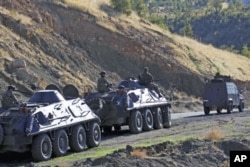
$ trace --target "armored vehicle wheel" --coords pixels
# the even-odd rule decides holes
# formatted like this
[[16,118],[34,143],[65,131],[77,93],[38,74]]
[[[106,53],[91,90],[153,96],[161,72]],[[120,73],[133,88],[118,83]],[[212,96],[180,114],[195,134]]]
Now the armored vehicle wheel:
[[65,130],[62,129],[55,132],[55,137],[53,141],[52,142],[52,147],[53,149],[52,148],[53,155],[57,156],[61,156],[66,154],[68,149],[69,143],[67,134]]
[[163,123],[163,127],[166,128],[170,128],[171,126],[171,115],[169,107],[165,106],[167,107],[163,107],[165,108],[161,111],[164,111],[162,113]]
[[2,143],[4,134],[2,126],[0,124],[0,145]]
[[91,122],[89,126],[89,130],[87,132],[87,142],[86,142],[88,147],[90,148],[99,146],[99,145],[101,141],[101,132],[99,124],[95,122]]
[[159,129],[163,128],[163,127],[162,112],[160,107],[157,107],[156,110],[153,115],[154,123],[153,127],[155,128],[153,129]]
[[141,112],[137,110],[133,111],[132,110],[129,120],[129,128],[132,133],[137,134],[141,132],[142,130],[143,125],[142,116]]
[[210,111],[210,108],[208,107],[204,107],[204,111],[205,115],[209,115]]
[[147,109],[143,111],[143,128],[141,128],[145,131],[149,131],[153,129],[153,117],[152,113],[150,109]]
[[239,112],[243,112],[244,110],[244,103],[241,99],[238,107],[239,111]]
[[32,155],[34,161],[42,161],[49,160],[51,158],[52,152],[52,145],[50,137],[46,134],[41,134],[34,138],[32,145],[31,151]]
[[217,107],[219,108],[217,108],[217,113],[220,114],[221,114],[222,108]]
[[81,125],[76,125],[78,126],[74,126],[72,130],[72,133],[70,137],[69,143],[71,150],[75,152],[79,152],[84,150],[86,146],[86,133],[84,127]]
[[232,102],[229,102],[228,106],[227,107],[227,113],[231,113],[233,109],[233,105]]
[[103,126],[103,129],[104,133],[111,133],[112,131],[112,126]]
[[114,126],[115,131],[120,131],[121,130],[121,126],[117,125]]

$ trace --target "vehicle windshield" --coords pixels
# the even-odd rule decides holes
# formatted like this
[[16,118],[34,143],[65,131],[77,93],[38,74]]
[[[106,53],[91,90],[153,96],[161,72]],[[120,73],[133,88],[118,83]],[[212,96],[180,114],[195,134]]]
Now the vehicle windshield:
[[40,92],[35,92],[31,98],[26,102],[31,103],[48,103],[50,104],[55,103],[66,100],[64,98],[59,92],[55,91],[42,91]]

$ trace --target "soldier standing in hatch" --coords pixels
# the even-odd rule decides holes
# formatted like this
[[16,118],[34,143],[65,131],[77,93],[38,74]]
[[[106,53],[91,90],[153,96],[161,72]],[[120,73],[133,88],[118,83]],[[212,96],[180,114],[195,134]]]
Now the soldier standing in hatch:
[[162,97],[162,96],[158,88],[158,86],[153,83],[154,78],[153,77],[151,73],[149,72],[149,68],[147,67],[145,67],[143,73],[140,74],[138,78],[139,78],[139,83],[144,86],[150,89],[155,90],[158,95],[159,98]]
[[102,93],[107,92],[111,90],[110,88],[112,84],[111,84],[106,80],[105,76],[106,72],[104,71],[103,71],[99,73],[100,75],[100,77],[97,82],[97,88],[98,92]]
[[11,108],[9,107],[14,107],[18,106],[18,102],[14,94],[13,93],[14,89],[15,91],[15,87],[13,85],[9,85],[7,91],[3,94],[1,104],[2,102],[2,107],[6,109]]

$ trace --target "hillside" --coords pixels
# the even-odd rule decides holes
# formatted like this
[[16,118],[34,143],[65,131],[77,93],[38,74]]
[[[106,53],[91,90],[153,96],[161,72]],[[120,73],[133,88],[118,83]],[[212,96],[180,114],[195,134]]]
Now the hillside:
[[121,15],[113,10],[108,4],[108,0],[80,2],[76,0],[65,0],[64,3],[55,3],[58,1],[49,0],[25,0],[21,1],[15,0],[0,0],[0,80],[2,89],[0,93],[2,93],[8,84],[15,84],[19,89],[30,91],[28,84],[35,83],[42,89],[48,84],[53,83],[61,87],[67,84],[73,84],[77,86],[82,94],[87,86],[93,91],[95,90],[95,83],[99,75],[99,71],[104,70],[108,73],[108,79],[115,83],[127,77],[136,77],[142,70],[146,66],[150,67],[152,73],[155,77],[161,79],[158,83],[167,95],[170,85],[175,84],[178,90],[194,96],[200,97],[202,93],[204,78],[210,78],[217,72],[226,75],[230,75],[234,79],[241,83],[242,88],[246,88],[250,79],[250,62],[248,58],[221,50],[216,49],[209,45],[205,45],[193,40],[175,35],[156,26],[138,17],[134,13],[130,16]]
[[249,21],[250,13],[249,0],[233,0],[235,1],[227,0],[182,0],[151,0],[148,5],[150,16],[154,16],[161,20],[168,28],[171,32],[191,37],[200,41],[207,44],[211,44],[215,47],[231,51],[231,52],[240,53],[244,55],[249,57],[250,52],[248,48],[250,45],[249,35],[248,31],[250,23]]

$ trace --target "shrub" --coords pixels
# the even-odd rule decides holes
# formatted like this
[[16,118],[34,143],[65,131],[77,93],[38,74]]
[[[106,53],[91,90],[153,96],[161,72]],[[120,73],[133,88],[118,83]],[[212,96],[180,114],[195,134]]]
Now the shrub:
[[148,157],[147,152],[146,150],[136,149],[135,150],[134,149],[132,153],[131,151],[131,155],[132,157],[141,158],[147,158]]
[[245,57],[250,57],[250,50],[246,44],[244,44],[242,48],[242,52],[241,50],[242,55],[247,56]]
[[129,0],[111,0],[111,3],[115,10],[116,10],[127,15],[130,15],[131,13],[131,1]]
[[205,139],[210,140],[218,140],[224,138],[224,134],[216,127],[212,127],[207,133],[205,136]]

